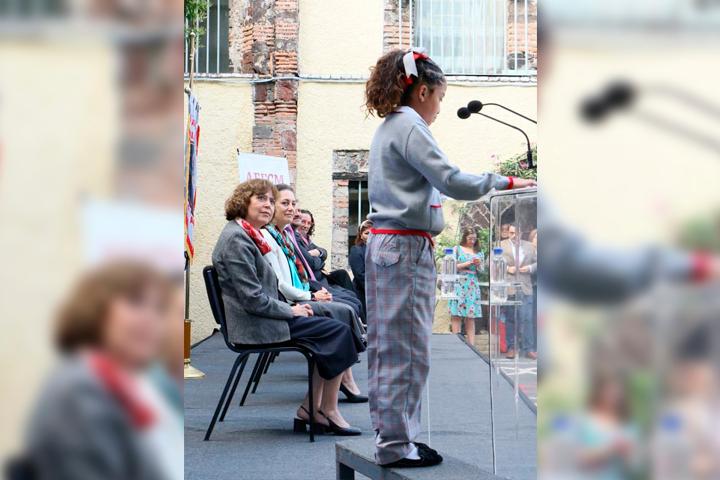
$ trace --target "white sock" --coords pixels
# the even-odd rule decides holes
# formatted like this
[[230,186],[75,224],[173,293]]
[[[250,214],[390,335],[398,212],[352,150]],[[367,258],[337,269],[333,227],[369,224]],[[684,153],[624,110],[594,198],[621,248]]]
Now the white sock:
[[417,447],[413,444],[411,444],[412,446],[412,450],[407,454],[405,458],[412,460],[420,460],[420,458]]

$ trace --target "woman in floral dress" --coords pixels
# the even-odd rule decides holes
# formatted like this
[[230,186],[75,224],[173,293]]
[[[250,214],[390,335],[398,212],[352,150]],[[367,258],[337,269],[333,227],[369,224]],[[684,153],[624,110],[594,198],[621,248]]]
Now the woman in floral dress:
[[457,270],[459,277],[455,290],[458,300],[449,300],[449,306],[451,317],[451,325],[452,333],[459,334],[461,320],[465,323],[466,340],[470,345],[474,345],[475,331],[475,318],[482,318],[481,293],[477,273],[480,264],[479,251],[479,243],[477,233],[471,227],[463,230],[460,244],[455,249],[457,261]]

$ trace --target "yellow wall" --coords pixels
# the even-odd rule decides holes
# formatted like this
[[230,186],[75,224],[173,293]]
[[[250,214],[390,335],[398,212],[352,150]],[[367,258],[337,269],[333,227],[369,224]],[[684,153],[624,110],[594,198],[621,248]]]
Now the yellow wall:
[[[659,43],[628,50],[620,39],[600,49],[591,44],[583,46],[581,42],[558,42],[552,53],[551,69],[543,79],[542,98],[542,166],[539,178],[556,212],[571,226],[598,242],[608,244],[671,242],[681,224],[691,216],[716,211],[720,203],[720,191],[717,187],[720,171],[717,152],[643,121],[635,112],[645,112],[716,139],[718,134],[708,116],[662,94],[639,95],[633,114],[620,112],[601,124],[590,125],[580,120],[578,110],[580,103],[618,78],[627,80],[640,87],[659,85],[676,89],[712,103],[717,97],[717,64],[708,64],[705,59],[717,45],[711,42],[704,46],[680,42],[675,45]],[[703,70],[688,82],[688,72]]]
[[224,216],[224,202],[238,182],[238,174],[236,149],[246,152],[251,151],[253,118],[252,89],[249,83],[224,83],[196,82],[194,88],[201,106],[200,117],[200,145],[197,167],[198,181],[196,226],[195,233],[195,259],[191,272],[190,317],[194,322],[192,330],[192,341],[197,341],[209,335],[215,325],[209,306],[202,277],[202,268],[211,263],[212,250],[221,230],[226,222]]
[[79,208],[83,197],[107,196],[111,187],[113,162],[117,138],[117,90],[114,72],[115,53],[110,46],[97,41],[75,42],[72,38],[68,41],[14,41],[7,39],[0,44],[0,64],[8,66],[0,77],[0,226],[0,250],[3,254],[3,264],[0,270],[0,323],[4,327],[0,339],[0,363],[3,367],[2,406],[0,410],[0,459],[19,446],[29,411],[36,402],[36,391],[54,360],[51,335],[55,309],[78,273],[82,257]]
[[382,52],[383,8],[383,0],[348,1],[344,0],[299,0],[299,68],[302,75],[333,75],[358,76],[367,75],[368,69]]

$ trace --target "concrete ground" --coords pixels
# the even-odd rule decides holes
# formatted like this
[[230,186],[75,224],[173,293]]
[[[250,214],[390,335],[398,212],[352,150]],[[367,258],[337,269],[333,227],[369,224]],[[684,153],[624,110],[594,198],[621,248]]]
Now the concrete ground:
[[[506,376],[514,384],[517,378],[519,388],[531,402],[537,405],[537,361],[529,358],[519,357],[515,360],[506,359],[503,353],[499,355],[495,352],[493,362]],[[445,334],[451,332],[451,320],[447,301],[440,300],[436,307],[433,325],[433,332]],[[478,319],[477,322],[481,330],[475,335],[474,348],[488,358],[490,350],[490,344],[496,342],[495,334],[491,339],[487,327],[487,319]]]
[[[216,425],[212,438],[208,443],[202,440],[235,355],[227,350],[220,335],[216,335],[193,349],[192,364],[206,373],[205,379],[185,381],[185,478],[204,480],[222,479],[245,480],[330,480],[335,478],[334,444],[348,437],[320,436],[311,444],[306,436],[292,433],[292,417],[306,392],[305,361],[297,354],[281,354],[271,366],[254,395],[250,395],[244,407],[238,406],[242,391],[238,392],[225,421]],[[493,466],[489,386],[492,381],[494,414],[497,474],[509,478],[527,480],[536,478],[536,417],[523,401],[515,403],[512,386],[493,369],[492,378],[487,363],[454,335],[432,335],[432,364],[429,385],[430,398],[423,403],[423,431],[418,440],[429,443],[443,454],[455,457],[490,472]],[[341,409],[347,421],[363,430],[363,438],[373,439],[367,404],[342,404]],[[367,364],[364,353],[353,371],[363,392],[367,391]],[[434,467],[438,480],[443,478],[443,466]]]

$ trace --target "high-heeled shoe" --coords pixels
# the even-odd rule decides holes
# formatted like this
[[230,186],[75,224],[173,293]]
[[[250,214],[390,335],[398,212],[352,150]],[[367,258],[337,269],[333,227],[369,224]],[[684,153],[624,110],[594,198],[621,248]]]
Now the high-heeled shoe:
[[[309,426],[312,430],[314,434],[319,435],[326,434],[327,426],[321,423],[317,422],[313,422],[297,417],[295,417],[293,425],[293,433],[307,433],[308,431],[307,427]],[[310,419],[310,412],[303,406],[299,407],[308,415],[308,419]]]
[[368,397],[360,394],[354,394],[346,387],[341,383],[340,387],[340,391],[345,395],[346,399],[345,401],[349,403],[364,403],[368,402]]
[[335,434],[337,436],[358,436],[362,434],[362,431],[359,429],[351,426],[346,428],[345,427],[341,427],[333,422],[325,413],[319,410],[319,413],[327,420],[329,424],[326,428],[326,432]]

